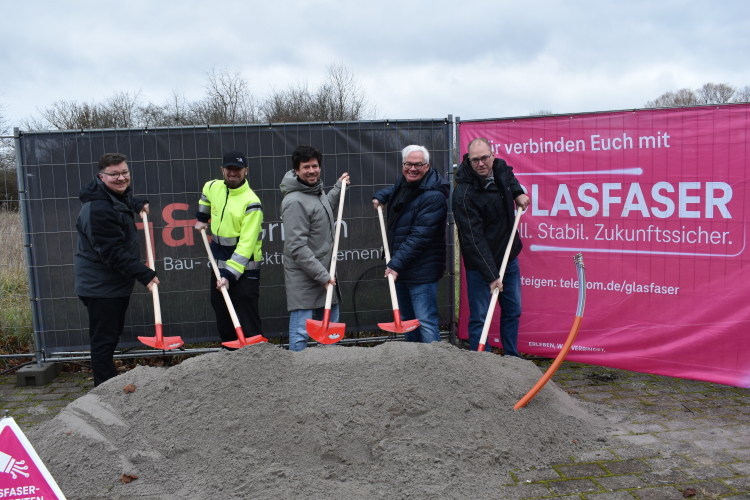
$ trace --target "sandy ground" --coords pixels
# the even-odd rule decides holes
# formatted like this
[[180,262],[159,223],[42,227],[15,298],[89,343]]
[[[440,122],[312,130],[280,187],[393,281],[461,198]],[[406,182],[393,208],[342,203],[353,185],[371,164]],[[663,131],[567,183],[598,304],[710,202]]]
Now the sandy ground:
[[[543,374],[531,361],[461,350],[443,342],[424,345],[395,342],[372,348],[328,346],[293,353],[269,344],[257,344],[240,350],[198,356],[171,368],[139,368],[109,381],[69,405],[51,421],[30,432],[28,437],[68,498],[158,498],[163,499],[304,498],[308,499],[397,498],[490,498],[499,487],[505,470],[538,468],[610,444],[617,416],[600,414],[604,410],[583,406],[550,382],[526,408],[516,411],[512,407]],[[137,475],[138,479],[123,485],[119,479],[122,474]],[[122,391],[127,383],[137,386],[133,394]]]

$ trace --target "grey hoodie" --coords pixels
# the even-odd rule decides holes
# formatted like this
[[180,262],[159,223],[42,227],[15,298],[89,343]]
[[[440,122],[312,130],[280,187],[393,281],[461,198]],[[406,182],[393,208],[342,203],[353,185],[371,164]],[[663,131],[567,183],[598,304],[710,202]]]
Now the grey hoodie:
[[[284,227],[284,268],[288,310],[313,309],[324,307],[326,295],[325,285],[330,279],[330,268],[334,235],[335,216],[341,190],[341,182],[337,182],[326,196],[321,180],[314,186],[309,186],[299,181],[292,169],[284,177],[279,187],[284,197],[281,204],[281,215]],[[334,293],[332,303],[338,303],[338,296]]]

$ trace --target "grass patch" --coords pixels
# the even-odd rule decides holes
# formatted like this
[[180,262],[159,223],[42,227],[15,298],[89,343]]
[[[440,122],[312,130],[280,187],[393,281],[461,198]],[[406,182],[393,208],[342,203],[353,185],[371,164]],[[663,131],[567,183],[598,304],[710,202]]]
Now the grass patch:
[[[3,247],[0,253],[0,354],[33,353],[33,332],[25,254],[23,243],[23,235],[20,212],[14,211],[0,210],[0,239],[3,243]],[[21,361],[0,361],[0,367],[13,365]]]

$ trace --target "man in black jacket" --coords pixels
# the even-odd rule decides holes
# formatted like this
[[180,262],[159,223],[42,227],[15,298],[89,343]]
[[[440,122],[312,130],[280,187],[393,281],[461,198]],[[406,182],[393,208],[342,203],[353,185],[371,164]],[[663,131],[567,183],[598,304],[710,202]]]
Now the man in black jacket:
[[76,225],[79,238],[75,258],[75,291],[88,310],[92,365],[95,387],[118,374],[112,358],[124,328],[125,316],[136,279],[150,289],[155,284],[159,284],[156,273],[140,261],[140,249],[133,215],[142,211],[148,212],[148,201],[144,199],[133,199],[130,188],[131,176],[124,154],[111,153],[102,155],[99,161],[99,173],[93,181],[82,187],[79,197],[83,204]]
[[517,345],[518,328],[521,312],[521,293],[520,270],[516,259],[522,248],[520,237],[516,233],[503,280],[499,279],[499,272],[513,225],[515,208],[527,209],[529,201],[515,177],[512,169],[504,160],[494,158],[490,144],[485,138],[478,138],[471,141],[456,176],[457,185],[452,198],[452,204],[466,275],[470,311],[469,338],[471,350],[477,350],[492,293],[496,287],[500,290],[499,301],[501,309],[501,339],[505,355],[518,356]]

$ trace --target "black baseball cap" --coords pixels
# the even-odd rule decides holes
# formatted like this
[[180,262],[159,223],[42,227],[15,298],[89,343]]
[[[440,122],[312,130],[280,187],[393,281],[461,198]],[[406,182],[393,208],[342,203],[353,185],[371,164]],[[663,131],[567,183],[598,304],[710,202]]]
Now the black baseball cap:
[[228,151],[223,156],[223,163],[222,168],[230,167],[245,168],[248,166],[244,153],[237,151]]

